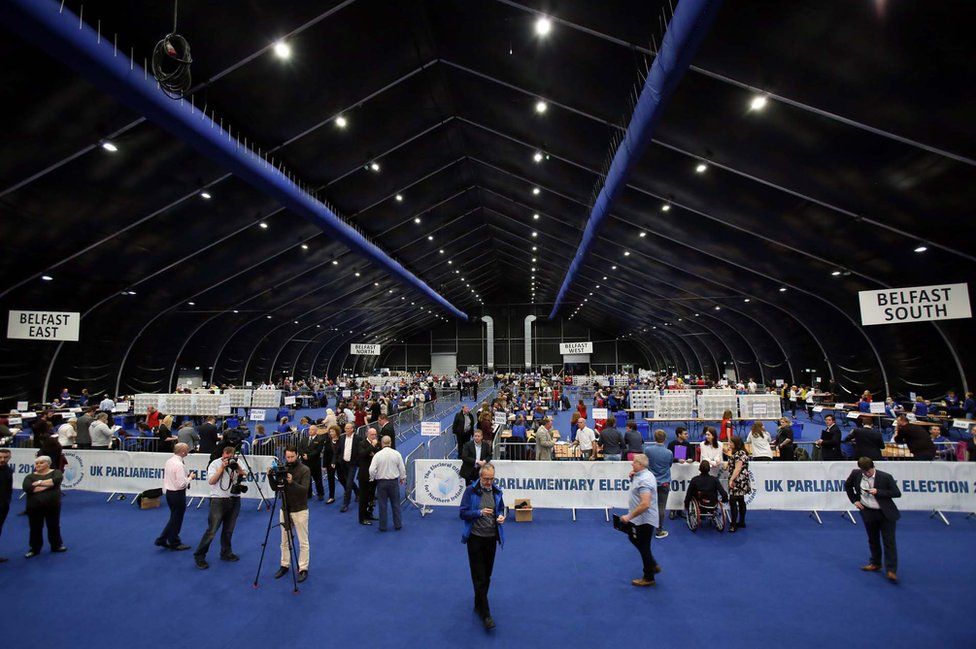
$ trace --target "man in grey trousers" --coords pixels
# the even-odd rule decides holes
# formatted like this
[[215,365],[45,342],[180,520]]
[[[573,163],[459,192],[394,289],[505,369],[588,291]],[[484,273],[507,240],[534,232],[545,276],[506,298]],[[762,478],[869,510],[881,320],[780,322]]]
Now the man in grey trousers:
[[375,497],[379,505],[379,529],[381,533],[387,530],[387,503],[391,504],[394,529],[399,531],[402,527],[401,514],[399,484],[406,484],[406,472],[403,459],[399,452],[392,448],[392,440],[390,436],[384,436],[381,441],[382,449],[373,456],[369,469],[369,478],[377,483]]

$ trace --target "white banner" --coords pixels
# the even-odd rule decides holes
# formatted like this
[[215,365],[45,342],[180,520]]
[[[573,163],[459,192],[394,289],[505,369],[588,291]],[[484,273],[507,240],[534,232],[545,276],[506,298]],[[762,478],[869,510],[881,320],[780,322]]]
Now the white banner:
[[[65,451],[67,463],[61,488],[95,492],[135,494],[162,487],[165,461],[172,455],[165,453],[79,450],[70,449]],[[260,485],[266,496],[274,496],[267,484],[267,471],[271,468],[272,457],[248,455],[247,459],[254,473],[245,480],[250,489],[241,496],[247,498],[260,498],[255,482]],[[206,470],[209,463],[209,454],[189,454],[184,461],[193,478],[188,493],[190,497],[209,496],[210,489],[206,481]],[[15,470],[14,487],[20,489],[25,476],[32,472],[36,449],[12,449],[11,464]]]
[[859,291],[859,297],[862,325],[871,325],[966,318],[972,317],[967,283],[954,284],[923,286],[867,291]]
[[65,341],[79,341],[80,312],[31,311],[9,310],[7,338],[13,339]]
[[593,354],[593,342],[571,342],[569,343],[559,343],[560,354],[564,355],[581,354]]
[[[626,508],[628,503],[630,462],[535,461],[493,461],[496,468],[496,481],[506,494],[508,502],[514,502],[514,498],[530,498],[534,508]],[[769,510],[826,511],[854,510],[844,491],[844,482],[857,463],[851,462],[756,462],[750,464],[753,491],[745,498],[749,507]],[[902,510],[976,512],[976,463],[938,462],[879,462],[879,469],[893,475],[903,494],[895,503]],[[415,460],[415,471],[418,503],[425,505],[459,505],[465,482],[459,477],[460,460]],[[668,509],[682,509],[688,483],[698,473],[697,464],[673,465]]]
[[350,354],[355,355],[371,355],[376,356],[380,354],[381,345],[377,344],[372,344],[352,343]]

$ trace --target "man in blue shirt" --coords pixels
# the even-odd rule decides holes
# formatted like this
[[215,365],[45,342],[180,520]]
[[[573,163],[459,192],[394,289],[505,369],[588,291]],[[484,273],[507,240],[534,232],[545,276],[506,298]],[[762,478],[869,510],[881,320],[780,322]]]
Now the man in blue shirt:
[[655,575],[661,571],[651,552],[651,544],[654,531],[653,523],[659,519],[656,500],[657,486],[654,476],[648,469],[648,457],[643,454],[636,454],[632,461],[632,470],[629,477],[633,480],[629,496],[629,512],[619,518],[622,523],[631,523],[634,528],[627,533],[630,541],[638,550],[642,558],[643,573],[641,578],[632,580],[633,585],[643,587],[655,585]]
[[654,432],[654,442],[643,445],[643,451],[648,459],[648,468],[653,474],[656,481],[657,505],[659,516],[656,538],[661,539],[668,537],[668,532],[663,528],[671,479],[671,468],[673,461],[673,454],[664,444],[667,435],[664,430],[659,429]]

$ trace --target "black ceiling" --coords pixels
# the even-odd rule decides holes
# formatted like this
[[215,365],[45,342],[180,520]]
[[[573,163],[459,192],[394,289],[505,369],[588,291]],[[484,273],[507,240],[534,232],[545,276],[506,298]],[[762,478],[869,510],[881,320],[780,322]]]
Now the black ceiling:
[[[800,1],[786,2],[727,1],[665,112],[652,145],[632,175],[561,314],[614,335],[636,335],[647,348],[679,346],[718,364],[720,353],[761,369],[785,366],[797,382],[807,367],[824,368],[844,387],[926,393],[963,385],[976,360],[965,340],[969,321],[861,328],[856,291],[969,280],[976,268],[971,213],[976,193],[976,101],[968,79],[976,50],[968,31],[976,10],[971,2]],[[632,98],[661,39],[663,2],[452,0],[251,1],[244,3],[180,3],[178,30],[193,46],[194,105],[203,105],[284,166],[378,245],[473,319],[496,304],[531,303],[547,316],[582,233],[612,145],[628,122]],[[69,381],[126,391],[166,388],[178,364],[213,367],[217,379],[238,380],[284,368],[323,373],[333,352],[351,341],[393,340],[441,324],[449,316],[273,201],[7,30],[1,43],[8,112],[0,168],[0,209],[5,247],[0,295],[4,307],[83,311],[82,341],[64,346],[3,342],[0,397],[38,393],[49,374],[53,385]],[[172,25],[172,2],[84,2],[84,20],[140,62]],[[540,12],[553,17],[553,31],[543,39],[532,29]],[[268,46],[285,38],[293,56],[281,61]],[[763,111],[748,108],[757,92],[770,99]],[[119,147],[113,154],[100,147],[106,139]]]

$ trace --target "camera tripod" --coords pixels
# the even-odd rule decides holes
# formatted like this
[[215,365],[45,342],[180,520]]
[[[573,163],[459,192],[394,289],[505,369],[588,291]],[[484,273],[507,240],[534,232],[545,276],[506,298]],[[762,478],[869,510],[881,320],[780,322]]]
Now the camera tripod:
[[[275,496],[270,509],[270,513],[256,574],[253,586],[257,588],[270,533],[273,527],[283,527],[287,530],[290,561],[290,570],[293,580],[293,592],[298,593],[297,568],[298,554],[295,550],[295,543],[290,512],[286,491],[286,484],[279,485],[275,492]],[[278,497],[281,496],[283,522],[274,523],[274,515],[277,510]]]
[[[242,441],[237,441],[233,444],[227,444],[233,446],[235,450],[235,458],[239,457],[246,468],[249,475],[255,475],[247,459],[246,454],[241,451]],[[266,506],[268,502],[261,489],[259,481],[255,479],[253,483],[260,497],[260,500],[258,504],[258,511],[262,506]],[[274,508],[272,505],[272,511]]]

